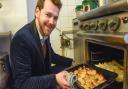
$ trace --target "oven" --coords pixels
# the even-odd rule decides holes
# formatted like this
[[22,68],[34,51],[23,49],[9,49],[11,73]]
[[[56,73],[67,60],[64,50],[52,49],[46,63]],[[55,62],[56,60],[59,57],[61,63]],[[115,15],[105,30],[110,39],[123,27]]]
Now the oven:
[[105,89],[128,89],[128,1],[126,0],[122,0],[118,2],[111,5],[105,6],[100,7],[93,10],[89,12],[86,12],[84,15],[80,16],[73,20],[73,29],[77,30],[77,32],[73,35],[74,37],[74,58],[77,63],[85,63],[103,68],[102,66],[105,65],[106,69],[112,71],[116,72],[116,69],[113,70],[114,67],[115,69],[115,63],[119,66],[121,66],[122,70],[117,72],[119,78],[120,75],[121,81],[116,81]]

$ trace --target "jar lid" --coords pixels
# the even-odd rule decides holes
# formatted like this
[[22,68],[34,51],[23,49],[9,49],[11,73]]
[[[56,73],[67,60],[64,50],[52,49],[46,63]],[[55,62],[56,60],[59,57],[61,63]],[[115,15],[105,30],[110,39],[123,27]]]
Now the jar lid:
[[75,9],[75,11],[79,11],[83,10],[83,5],[77,5]]
[[90,0],[83,0],[82,3],[82,4],[86,4],[90,2]]

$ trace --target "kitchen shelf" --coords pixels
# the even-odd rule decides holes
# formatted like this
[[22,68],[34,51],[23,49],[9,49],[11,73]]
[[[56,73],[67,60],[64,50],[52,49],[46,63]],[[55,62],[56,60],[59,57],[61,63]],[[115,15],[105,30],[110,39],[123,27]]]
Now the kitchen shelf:
[[7,37],[11,37],[11,31],[7,31],[9,32],[0,32],[0,38]]
[[128,1],[126,0],[121,0],[117,2],[110,5],[106,5],[99,7],[96,8],[89,11],[83,13],[82,15],[76,17],[80,20],[85,20],[95,18],[102,16],[108,15],[120,12],[124,12],[128,11]]

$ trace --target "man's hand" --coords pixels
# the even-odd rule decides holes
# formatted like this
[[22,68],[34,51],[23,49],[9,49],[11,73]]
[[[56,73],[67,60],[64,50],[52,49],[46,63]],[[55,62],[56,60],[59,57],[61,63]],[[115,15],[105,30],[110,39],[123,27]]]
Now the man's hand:
[[56,80],[59,86],[63,89],[70,89],[70,85],[68,81],[67,80],[68,72],[67,71],[63,71],[57,74],[56,75]]

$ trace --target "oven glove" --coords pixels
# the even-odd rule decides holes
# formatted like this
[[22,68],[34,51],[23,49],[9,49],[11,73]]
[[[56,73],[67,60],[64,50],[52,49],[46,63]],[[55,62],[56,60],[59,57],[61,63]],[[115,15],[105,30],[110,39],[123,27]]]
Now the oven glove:
[[77,80],[76,76],[72,74],[71,73],[69,80],[68,80],[70,84],[71,88],[72,89],[77,89],[77,87],[75,83]]

